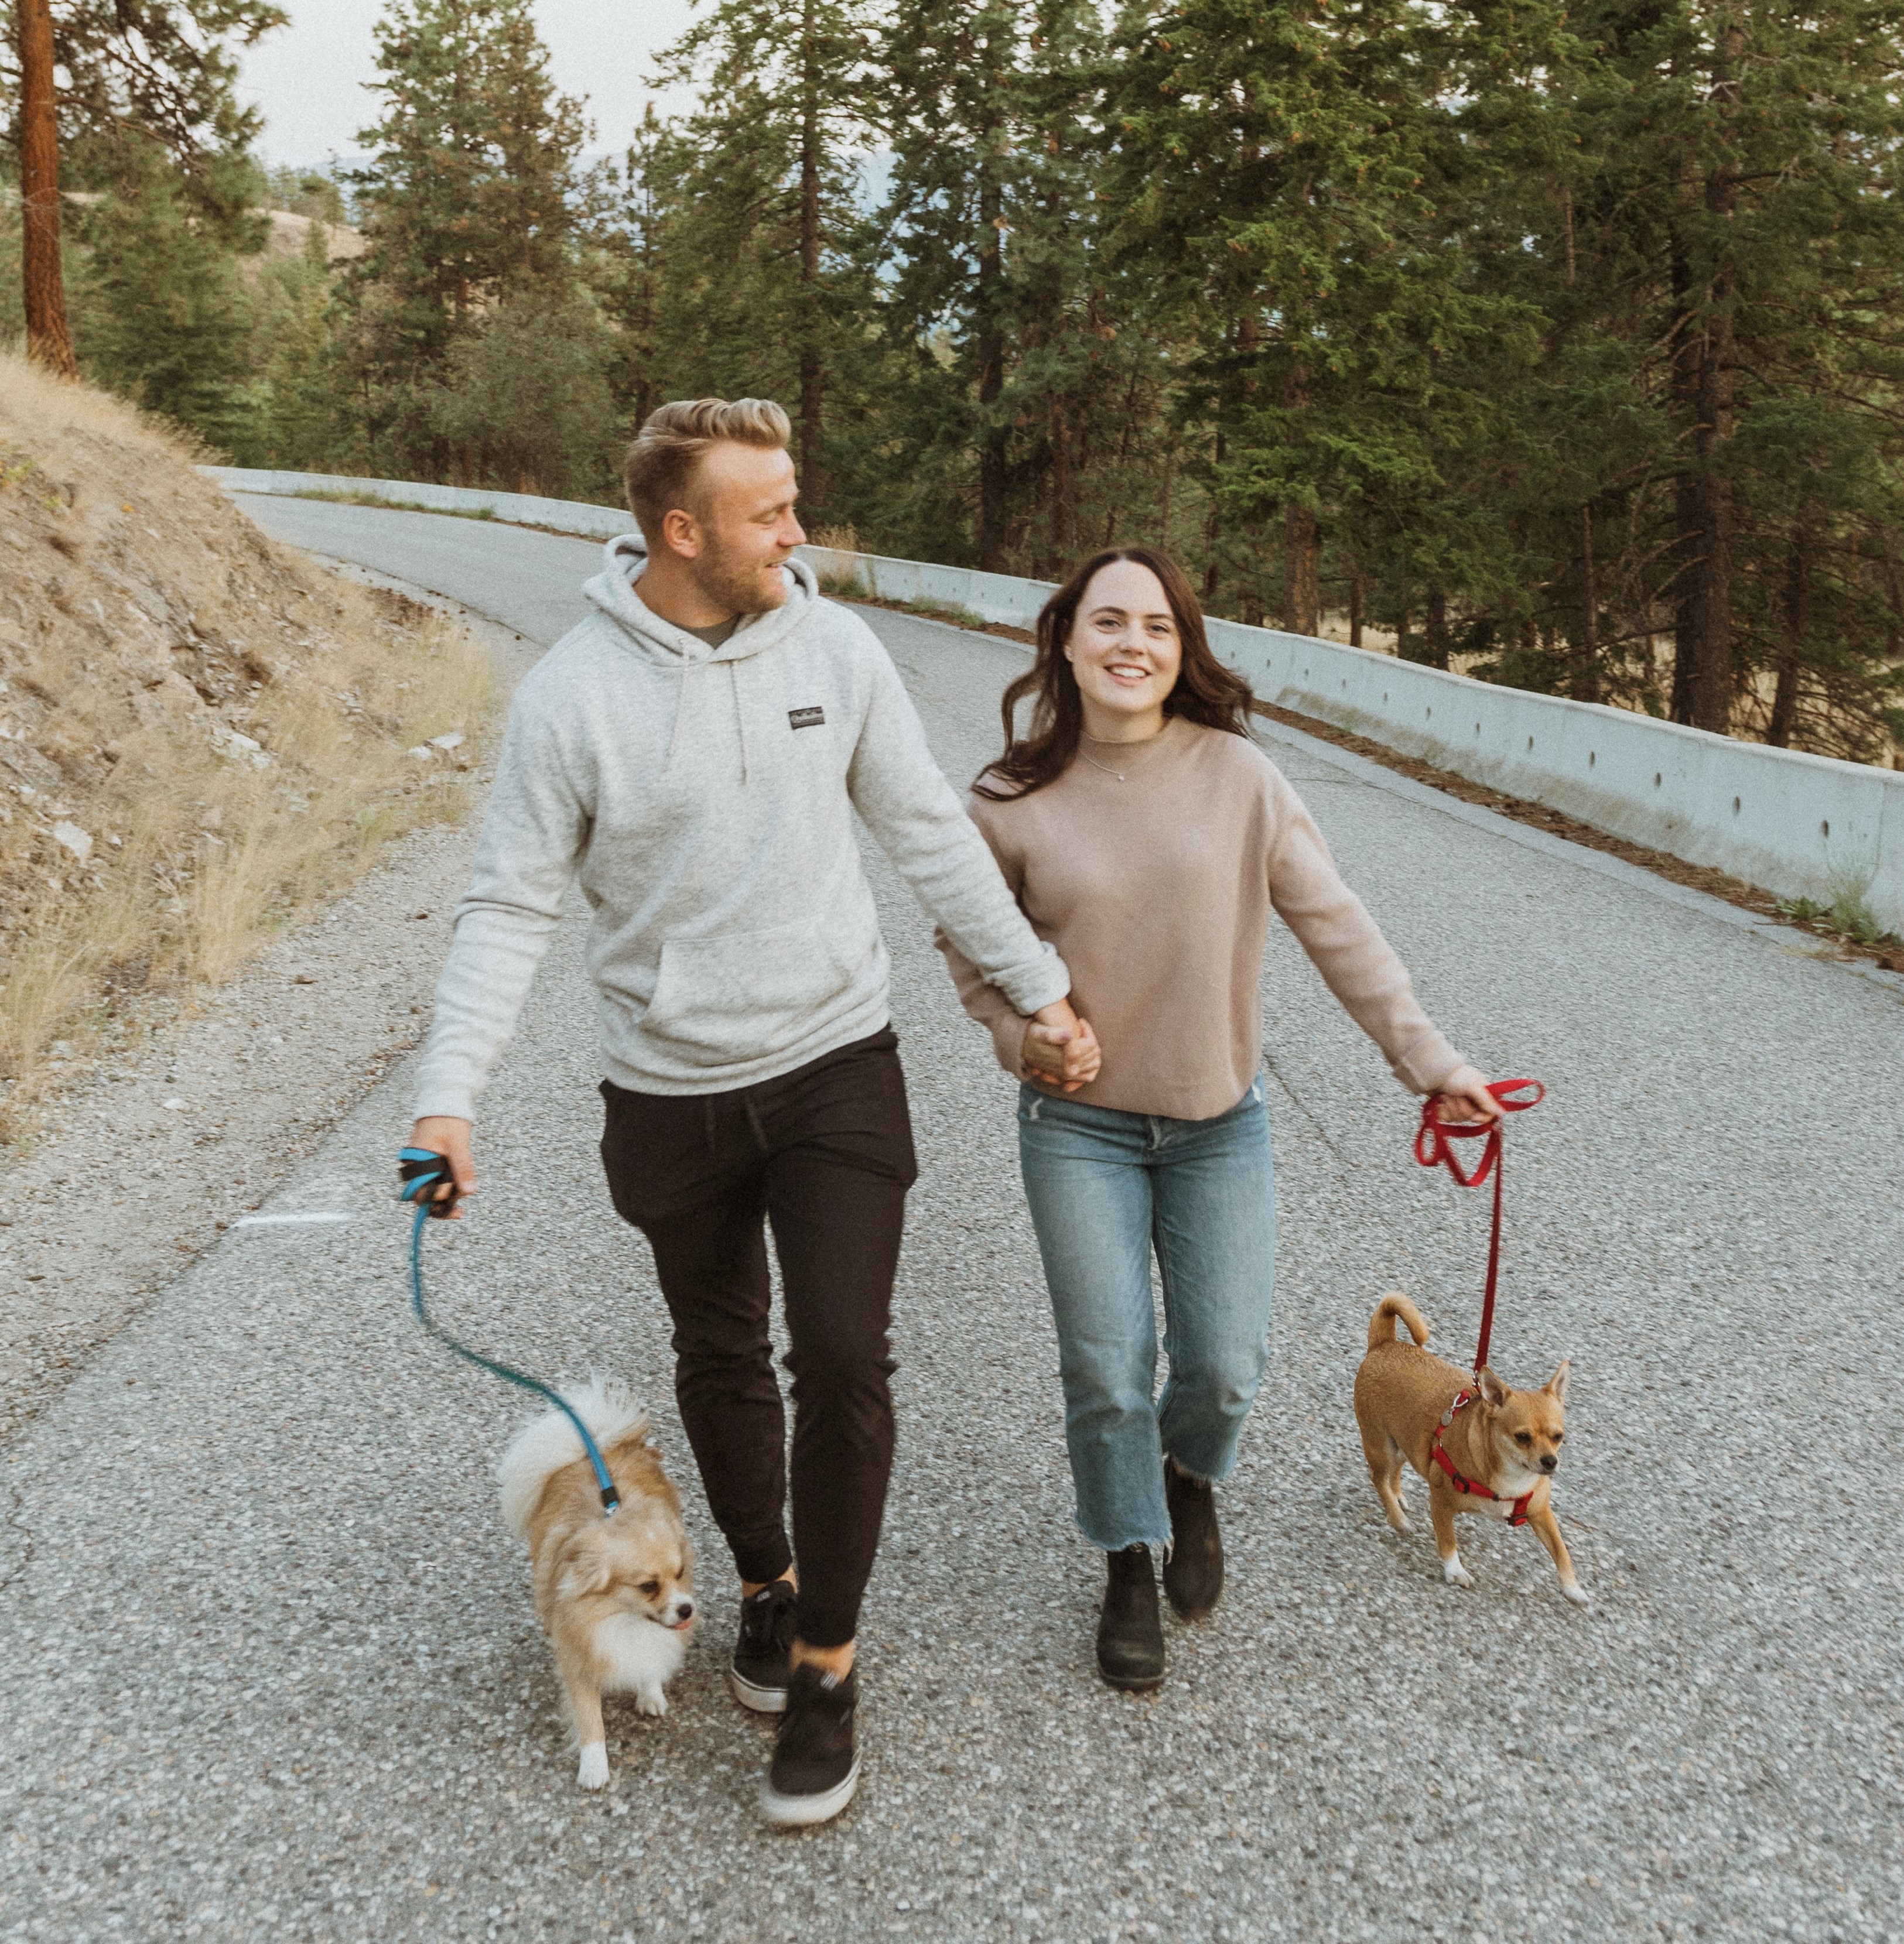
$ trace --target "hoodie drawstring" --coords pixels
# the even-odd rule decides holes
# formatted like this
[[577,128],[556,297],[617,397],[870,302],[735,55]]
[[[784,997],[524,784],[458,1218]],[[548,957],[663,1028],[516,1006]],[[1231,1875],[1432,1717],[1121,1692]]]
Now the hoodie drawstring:
[[695,664],[684,663],[680,669],[677,681],[676,704],[665,765],[671,767],[674,761],[685,713],[685,694],[688,675]]
[[730,672],[741,757],[741,781],[744,786],[749,777],[749,755],[744,710],[740,692],[738,663],[731,660],[726,663]]

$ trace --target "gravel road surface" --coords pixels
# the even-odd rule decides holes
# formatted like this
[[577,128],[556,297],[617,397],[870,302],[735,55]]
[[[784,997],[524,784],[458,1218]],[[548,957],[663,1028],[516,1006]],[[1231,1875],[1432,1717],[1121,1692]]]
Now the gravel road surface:
[[[125,1005],[106,1044],[54,1061],[62,1084],[31,1138],[0,1153],[0,1444],[73,1381],[96,1349],[230,1224],[251,1210],[422,1037],[448,934],[452,884],[467,874],[476,828],[468,822],[412,831],[351,888],[300,918],[224,984],[147,995]],[[510,629],[445,603],[482,641],[506,690],[541,651]],[[353,568],[358,579],[387,580]]]
[[[1370,1309],[1386,1288],[1410,1288],[1459,1358],[1475,1327],[1485,1207],[1408,1159],[1413,1109],[1286,937],[1274,938],[1265,975],[1282,1239],[1274,1355],[1237,1475],[1223,1493],[1230,1591],[1209,1623],[1170,1629],[1171,1679],[1154,1697],[1114,1694],[1091,1669],[1099,1564],[1071,1527],[1051,1330],[1015,1174],[1011,1088],[958,1010],[910,895],[875,858],[923,1162],[897,1298],[901,1443],[887,1536],[864,1619],[866,1780],[854,1809],[824,1831],[776,1836],[753,1819],[767,1732],[729,1700],[719,1674],[736,1599],[673,1414],[664,1317],[642,1243],[615,1220],[598,1177],[590,1026],[574,924],[563,932],[488,1103],[473,1219],[428,1241],[436,1303],[472,1337],[545,1373],[623,1372],[651,1401],[703,1552],[706,1620],[663,1721],[610,1715],[611,1789],[578,1793],[519,1552],[498,1521],[487,1474],[518,1404],[421,1338],[408,1319],[389,1168],[407,1123],[408,1064],[375,1089],[264,1207],[284,1220],[235,1227],[165,1289],[4,1454],[11,1514],[0,1527],[0,1939],[1106,1939],[1890,1938],[1903,1907],[1898,1613],[1900,1004],[1893,992],[1471,816],[1460,819],[1299,747],[1272,743],[1444,1026],[1486,1068],[1542,1077],[1551,1097],[1510,1130],[1508,1242],[1496,1367],[1526,1384],[1574,1358],[1568,1455],[1556,1497],[1593,1610],[1568,1607],[1532,1534],[1463,1521],[1473,1592],[1444,1587],[1428,1535],[1390,1536],[1363,1471],[1348,1395]],[[545,643],[568,622],[594,547],[494,525],[309,502],[246,502],[273,534],[446,593]],[[1022,651],[942,626],[871,610],[955,779],[993,752],[997,694]]]

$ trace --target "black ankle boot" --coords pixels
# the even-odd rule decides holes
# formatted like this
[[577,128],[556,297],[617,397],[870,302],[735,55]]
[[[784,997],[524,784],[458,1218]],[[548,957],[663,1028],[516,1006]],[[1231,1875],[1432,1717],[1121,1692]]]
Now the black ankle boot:
[[1141,1691],[1157,1687],[1165,1676],[1165,1650],[1154,1573],[1148,1548],[1141,1544],[1108,1554],[1108,1580],[1095,1644],[1100,1672],[1107,1682],[1120,1689]]
[[1164,1589],[1175,1612],[1182,1619],[1192,1622],[1208,1615],[1219,1599],[1224,1581],[1224,1558],[1212,1484],[1185,1475],[1166,1459],[1164,1479],[1166,1502],[1172,1527],[1172,1543],[1162,1571]]

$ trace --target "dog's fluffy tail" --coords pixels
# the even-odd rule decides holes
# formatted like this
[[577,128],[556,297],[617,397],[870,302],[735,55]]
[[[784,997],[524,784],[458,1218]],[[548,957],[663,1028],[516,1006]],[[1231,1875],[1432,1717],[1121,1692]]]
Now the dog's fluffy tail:
[[1399,1318],[1406,1327],[1416,1346],[1425,1346],[1430,1334],[1428,1325],[1412,1301],[1399,1290],[1385,1295],[1376,1308],[1369,1327],[1368,1344],[1369,1348],[1396,1340],[1395,1320]]
[[[562,1469],[585,1457],[584,1446],[565,1414],[553,1409],[523,1426],[507,1447],[496,1465],[503,1518],[513,1534],[523,1538],[549,1478]],[[562,1386],[560,1393],[577,1413],[604,1453],[609,1447],[648,1431],[647,1416],[623,1386],[613,1380],[593,1377],[585,1385]]]

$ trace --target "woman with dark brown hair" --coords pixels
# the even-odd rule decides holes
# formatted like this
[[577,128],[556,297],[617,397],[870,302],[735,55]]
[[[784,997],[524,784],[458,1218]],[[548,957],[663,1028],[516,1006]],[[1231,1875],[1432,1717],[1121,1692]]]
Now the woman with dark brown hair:
[[[1267,1356],[1275,1241],[1270,1136],[1262,1081],[1261,965],[1271,911],[1292,929],[1332,992],[1410,1090],[1439,1094],[1447,1118],[1492,1118],[1497,1111],[1483,1077],[1448,1044],[1419,1005],[1404,967],[1338,874],[1314,820],[1249,734],[1248,684],[1215,659],[1188,580],[1167,555],[1141,546],[1100,552],[1076,572],[1040,614],[1035,664],[1004,696],[1005,753],[979,777],[968,806],[1033,926],[1070,966],[1076,1010],[1102,1035],[1096,1077],[1068,1094],[1040,1077],[1050,1061],[1035,1029],[941,937],[966,1009],[992,1031],[1001,1065],[1018,1078],[1021,1167],[1057,1324],[1078,1524],[1109,1561],[1096,1652],[1104,1678],[1123,1688],[1154,1688],[1164,1678],[1164,1643],[1151,1549],[1164,1549],[1163,1589],[1182,1618],[1207,1614],[1220,1595],[1224,1564],[1213,1487],[1229,1474]],[[1157,1354],[1150,1278],[1153,1251],[1162,1280],[1169,1380],[1154,1401]]]

